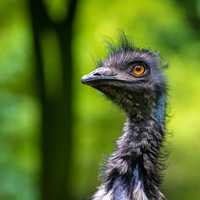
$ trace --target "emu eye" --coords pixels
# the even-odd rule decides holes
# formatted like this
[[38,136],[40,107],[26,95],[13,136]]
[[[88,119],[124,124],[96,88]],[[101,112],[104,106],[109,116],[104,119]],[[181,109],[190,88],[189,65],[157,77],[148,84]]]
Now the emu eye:
[[132,67],[131,72],[134,76],[139,77],[143,76],[145,72],[145,66],[141,65],[136,65]]

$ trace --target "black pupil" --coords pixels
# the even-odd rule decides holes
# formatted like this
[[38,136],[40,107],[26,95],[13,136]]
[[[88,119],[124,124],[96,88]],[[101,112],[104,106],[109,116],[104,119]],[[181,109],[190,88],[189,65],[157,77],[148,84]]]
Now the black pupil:
[[140,70],[141,72],[141,67],[139,66],[138,66],[134,69],[139,72]]

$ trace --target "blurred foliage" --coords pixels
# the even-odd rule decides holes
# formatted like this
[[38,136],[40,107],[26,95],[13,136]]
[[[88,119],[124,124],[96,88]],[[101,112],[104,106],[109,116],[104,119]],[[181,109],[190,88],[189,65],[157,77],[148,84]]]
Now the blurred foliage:
[[[74,30],[73,50],[74,54],[74,140],[75,144],[74,155],[73,179],[74,193],[78,199],[87,199],[95,189],[98,184],[97,177],[99,170],[99,164],[114,148],[114,142],[120,134],[124,118],[123,114],[99,93],[80,84],[80,77],[95,67],[93,62],[96,58],[105,56],[105,40],[115,40],[121,30],[125,31],[134,42],[136,46],[150,48],[160,51],[162,56],[169,62],[170,66],[166,71],[169,82],[169,115],[168,126],[169,134],[167,147],[171,153],[168,163],[163,189],[167,195],[168,199],[198,200],[200,193],[200,176],[199,172],[200,158],[199,138],[200,130],[200,95],[199,91],[200,85],[199,53],[200,47],[200,40],[196,36],[187,19],[184,9],[172,0],[153,0],[149,1],[131,0],[123,1],[119,0],[105,1],[83,0],[79,2]],[[40,153],[38,149],[40,125],[40,107],[35,91],[35,87],[32,75],[33,70],[32,37],[30,22],[25,0],[8,0],[0,2],[0,67],[1,71],[0,80],[0,199],[11,200],[31,200],[38,199],[38,176],[40,168]],[[62,18],[65,13],[64,6],[65,0],[49,1],[45,0],[50,16],[56,20]],[[55,56],[56,52],[51,50],[49,59]],[[57,79],[52,73],[46,77],[53,79]],[[196,6],[198,12],[200,4],[198,0]],[[43,45],[47,45],[48,41],[44,41]],[[46,59],[46,63],[52,62]],[[48,73],[48,67],[44,72]]]

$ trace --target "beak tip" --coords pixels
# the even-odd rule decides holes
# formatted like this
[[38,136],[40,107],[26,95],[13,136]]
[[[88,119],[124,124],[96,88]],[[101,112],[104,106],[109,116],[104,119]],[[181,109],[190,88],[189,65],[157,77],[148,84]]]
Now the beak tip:
[[80,81],[81,81],[81,83],[85,84],[85,82],[86,82],[84,78],[82,77]]
[[88,77],[89,76],[85,75],[81,77],[81,83],[86,84],[87,84],[88,80]]

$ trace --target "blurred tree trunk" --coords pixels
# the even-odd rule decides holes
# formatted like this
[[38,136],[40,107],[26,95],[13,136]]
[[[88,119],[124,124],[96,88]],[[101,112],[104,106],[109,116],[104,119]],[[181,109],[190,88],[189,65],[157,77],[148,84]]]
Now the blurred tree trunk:
[[[35,61],[36,69],[36,78],[39,97],[41,103],[42,117],[42,131],[41,140],[42,162],[41,185],[41,196],[43,200],[66,200],[64,199],[73,200],[72,187],[73,182],[70,179],[70,173],[72,161],[72,106],[72,76],[73,78],[72,69],[72,53],[71,46],[73,34],[72,35],[74,17],[76,12],[77,0],[71,0],[65,3],[68,5],[67,14],[61,21],[55,22],[49,17],[45,6],[43,0],[28,0],[28,4],[30,13],[33,33],[34,51],[36,62]],[[56,95],[50,96],[47,93],[45,78],[44,59],[43,55],[45,50],[42,46],[42,36],[44,39],[45,34],[49,29],[55,33],[59,50],[59,55],[61,66],[60,68],[61,72],[61,90]]]

